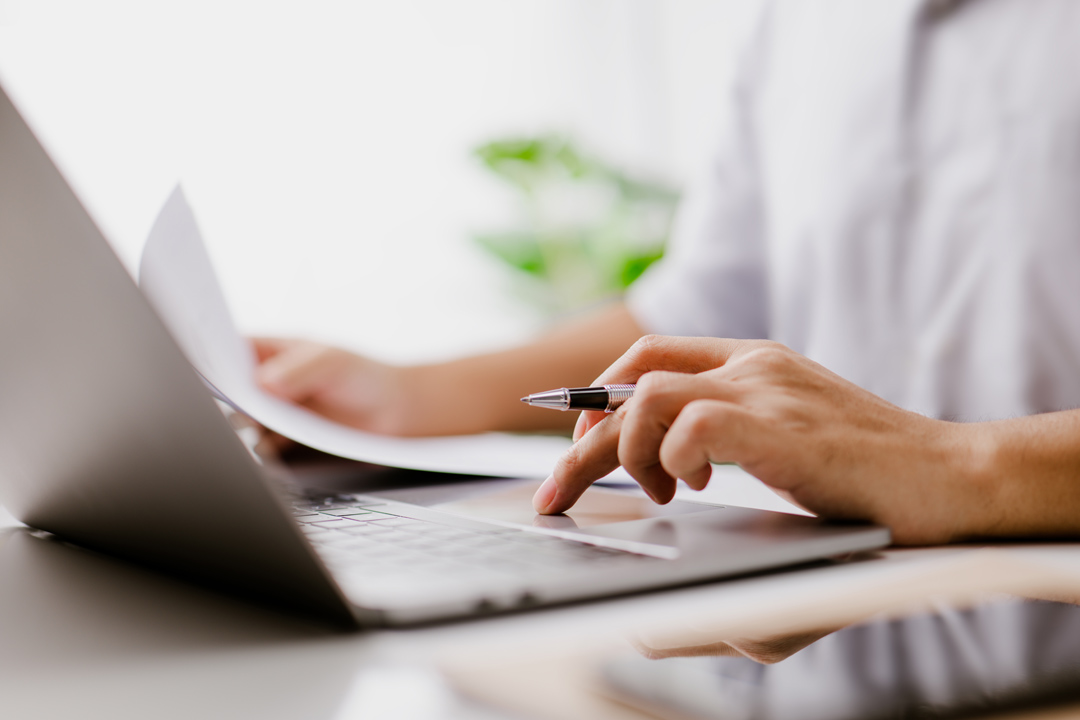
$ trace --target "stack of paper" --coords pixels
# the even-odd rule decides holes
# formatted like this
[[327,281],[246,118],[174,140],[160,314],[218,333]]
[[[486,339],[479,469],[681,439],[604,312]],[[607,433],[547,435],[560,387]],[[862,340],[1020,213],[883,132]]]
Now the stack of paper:
[[437,438],[397,438],[363,432],[331,421],[263,391],[254,381],[255,356],[251,345],[237,332],[192,212],[180,188],[174,190],[153,226],[143,253],[140,268],[140,286],[193,365],[217,396],[270,430],[314,448],[337,456],[395,467],[456,473],[514,477],[546,477],[569,442],[566,438],[495,433]]

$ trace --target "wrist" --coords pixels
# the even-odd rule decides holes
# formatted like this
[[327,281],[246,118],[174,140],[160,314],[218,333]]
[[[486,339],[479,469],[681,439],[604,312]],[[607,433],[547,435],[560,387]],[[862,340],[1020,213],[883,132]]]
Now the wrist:
[[981,484],[985,496],[986,520],[980,527],[980,535],[1004,537],[1075,536],[1080,532],[1080,445],[1080,413],[1072,410],[980,424],[984,445]]
[[397,427],[396,434],[408,436],[427,436],[448,435],[475,432],[476,423],[469,412],[472,408],[459,407],[458,391],[461,383],[449,373],[446,364],[432,364],[400,367],[395,369],[395,406],[388,409],[391,416],[395,418]]
[[485,382],[485,373],[477,371],[475,358],[461,360],[396,368],[399,404],[393,413],[400,418],[401,435],[426,436],[468,434],[500,429],[492,406],[501,393]]
[[986,534],[986,526],[993,516],[997,505],[993,440],[982,426],[914,416],[913,432],[900,434],[903,440],[893,458],[893,490],[877,519],[892,527],[894,542],[901,545],[919,545],[948,543]]
[[954,506],[956,525],[952,540],[958,540],[1001,535],[1006,517],[1003,506],[1002,459],[1003,448],[995,423],[952,423],[954,432],[953,447],[949,476],[953,478],[958,491]]

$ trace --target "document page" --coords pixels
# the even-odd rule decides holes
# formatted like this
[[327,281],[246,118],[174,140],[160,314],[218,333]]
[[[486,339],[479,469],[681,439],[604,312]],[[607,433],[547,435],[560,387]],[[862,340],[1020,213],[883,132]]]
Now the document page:
[[254,382],[255,356],[251,346],[237,331],[192,212],[179,186],[168,199],[151,231],[142,256],[139,282],[143,291],[192,364],[217,396],[269,429],[298,442],[337,456],[400,468],[509,477],[546,477],[569,442],[566,438],[495,433],[433,438],[398,438],[363,432],[334,422],[264,391]]

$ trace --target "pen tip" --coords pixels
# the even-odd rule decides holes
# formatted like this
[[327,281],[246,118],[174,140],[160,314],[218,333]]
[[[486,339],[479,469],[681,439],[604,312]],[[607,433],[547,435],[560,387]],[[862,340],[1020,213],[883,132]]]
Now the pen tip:
[[523,402],[528,403],[529,401],[529,397],[527,396],[525,397],[520,398],[520,401]]

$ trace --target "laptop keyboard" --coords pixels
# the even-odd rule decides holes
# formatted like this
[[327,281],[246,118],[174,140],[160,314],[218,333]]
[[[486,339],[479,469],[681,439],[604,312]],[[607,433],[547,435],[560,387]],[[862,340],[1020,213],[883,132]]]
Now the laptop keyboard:
[[326,564],[345,586],[362,586],[368,594],[424,588],[444,590],[473,588],[514,579],[525,582],[573,570],[590,571],[598,564],[662,562],[657,558],[517,529],[488,526],[481,530],[470,529],[397,515],[389,504],[375,500],[338,498],[320,502],[296,502],[293,507],[295,518]]

